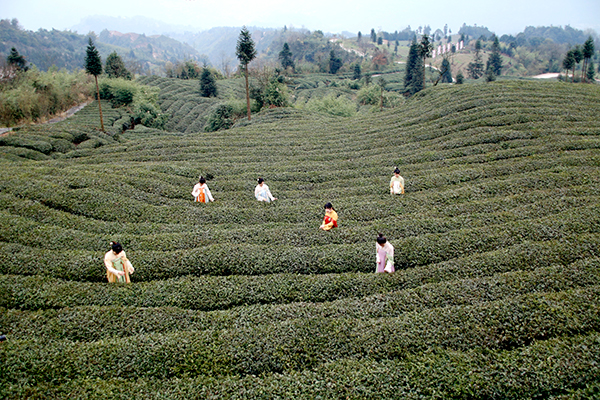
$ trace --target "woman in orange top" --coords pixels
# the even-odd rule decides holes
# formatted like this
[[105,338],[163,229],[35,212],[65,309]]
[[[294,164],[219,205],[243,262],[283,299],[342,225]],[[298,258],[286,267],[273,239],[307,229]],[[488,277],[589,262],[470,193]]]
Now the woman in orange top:
[[328,202],[325,206],[325,214],[323,222],[319,228],[325,231],[329,231],[333,228],[338,226],[337,222],[338,218],[337,212],[336,212],[331,203]]
[[194,197],[196,202],[208,203],[210,201],[214,201],[214,199],[211,194],[211,193],[206,184],[206,179],[201,176],[199,179],[199,183],[194,186],[192,194]]

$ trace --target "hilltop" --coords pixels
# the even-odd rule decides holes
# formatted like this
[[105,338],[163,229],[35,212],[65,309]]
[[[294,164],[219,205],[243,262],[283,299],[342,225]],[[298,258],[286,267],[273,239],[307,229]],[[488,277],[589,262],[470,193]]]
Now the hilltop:
[[[123,397],[204,398],[426,398],[587,398],[600,390],[600,313],[599,124],[600,91],[597,86],[525,81],[499,81],[488,84],[429,87],[395,108],[340,118],[292,108],[272,108],[229,130],[211,133],[158,131],[139,126],[116,137],[97,132],[97,104],[92,104],[70,119],[52,125],[22,128],[3,139],[0,149],[0,328],[10,339],[0,345],[1,398],[56,397],[111,398]],[[136,268],[131,286],[107,285],[102,258],[110,240],[120,240]],[[396,248],[396,274],[375,275],[375,236],[382,231]],[[216,201],[210,204],[194,204],[190,192],[199,175],[205,176]],[[279,201],[261,205],[252,197],[256,177],[263,176]],[[326,201],[332,201],[341,219],[333,232],[318,231]],[[406,195],[392,198],[387,187],[393,167],[398,166],[406,180]],[[108,127],[119,120],[119,111],[106,104]]]

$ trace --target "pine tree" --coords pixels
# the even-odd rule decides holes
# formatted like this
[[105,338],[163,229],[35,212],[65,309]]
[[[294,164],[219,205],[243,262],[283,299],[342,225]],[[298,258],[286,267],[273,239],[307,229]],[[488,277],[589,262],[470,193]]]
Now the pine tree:
[[484,71],[481,53],[481,41],[477,40],[475,44],[475,52],[474,61],[468,64],[467,69],[470,78],[477,79],[484,75]]
[[370,37],[372,42],[375,43],[377,39],[377,36],[374,29],[371,29]]
[[459,71],[456,76],[456,84],[463,84],[464,82],[464,76],[462,72],[463,71]]
[[[562,63],[563,68],[566,70],[566,76],[565,81],[568,81],[568,78],[569,70],[574,69],[575,62],[575,58],[573,52],[573,50],[569,50],[565,56]],[[574,74],[573,73],[572,81],[573,83],[574,78]]]
[[105,71],[109,78],[123,78],[127,80],[132,80],[132,74],[127,69],[124,63],[119,55],[114,50],[107,58],[105,66]]
[[593,82],[595,78],[595,67],[593,62],[591,60],[588,65],[586,77],[590,82]]
[[7,58],[7,62],[9,65],[13,65],[17,70],[22,71],[28,71],[27,62],[23,56],[19,54],[16,48],[12,46],[10,53]]
[[360,80],[361,78],[361,70],[360,63],[359,65],[358,63],[354,65],[353,74],[353,80]]
[[245,75],[245,82],[247,106],[247,110],[248,120],[251,120],[250,99],[249,94],[248,71],[248,65],[256,56],[255,44],[251,37],[250,33],[245,26],[242,29],[238,38],[236,49],[236,55],[240,62]]
[[491,70],[494,75],[499,76],[501,73],[503,67],[502,62],[502,58],[500,54],[500,47],[498,38],[494,35],[494,40],[492,46],[490,55],[487,62],[486,68],[487,72]]
[[210,70],[206,67],[204,67],[201,74],[200,79],[200,95],[203,97],[217,97],[218,91],[216,81],[213,75]]
[[335,53],[332,49],[330,52],[329,67],[329,73],[332,74],[336,74],[343,64],[341,58],[337,57],[336,57]]
[[87,73],[94,76],[97,90],[97,97],[99,108],[101,128],[102,131],[105,132],[103,121],[102,111],[101,106],[99,89],[97,76],[102,73],[102,65],[101,58],[98,51],[94,45],[92,41],[91,37],[89,37],[89,42],[86,50],[85,63],[85,69]]
[[423,59],[421,58],[420,47],[416,40],[413,40],[409,50],[406,66],[404,84],[404,90],[406,94],[413,95],[424,88],[424,68]]
[[593,57],[595,48],[594,43],[594,42],[591,36],[589,36],[585,43],[584,43],[582,51],[584,59],[584,63],[582,71],[582,76],[585,69],[589,70],[588,66],[587,65],[591,58]]
[[278,57],[284,70],[287,70],[288,67],[291,67],[293,71],[295,68],[294,62],[293,60],[291,51],[290,51],[288,43],[286,42],[283,46],[282,51],[280,52]]
[[450,63],[447,58],[444,58],[442,62],[441,69],[441,82],[444,83],[452,83],[452,79],[451,68]]

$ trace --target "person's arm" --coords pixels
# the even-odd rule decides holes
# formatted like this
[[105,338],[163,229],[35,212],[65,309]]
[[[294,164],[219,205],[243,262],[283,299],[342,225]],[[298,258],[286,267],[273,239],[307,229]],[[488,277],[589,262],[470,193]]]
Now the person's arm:
[[386,253],[386,262],[389,261],[391,261],[392,265],[394,265],[394,247],[390,244]]
[[214,201],[214,198],[213,198],[211,193],[210,190],[207,185],[205,185],[206,193],[207,194],[210,201]]
[[199,186],[200,185],[196,184],[193,189],[192,194],[195,197],[193,198],[197,198],[199,194]]
[[105,254],[104,262],[107,269],[111,274],[116,275],[124,275],[124,273],[123,271],[119,271],[113,268],[111,256],[110,258],[110,253],[109,252],[106,256]]
[[269,197],[271,201],[273,201],[277,199],[275,198],[274,197],[271,193],[269,188],[267,186],[267,194]]

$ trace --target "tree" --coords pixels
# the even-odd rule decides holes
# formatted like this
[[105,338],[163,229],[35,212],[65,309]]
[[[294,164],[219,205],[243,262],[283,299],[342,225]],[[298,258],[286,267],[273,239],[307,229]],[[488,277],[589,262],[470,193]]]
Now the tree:
[[362,38],[362,34],[361,31],[358,31],[357,40],[357,42],[361,42]]
[[477,79],[484,75],[484,71],[481,53],[481,41],[477,40],[475,44],[475,52],[474,61],[468,64],[467,69],[470,78]]
[[491,53],[488,59],[486,67],[486,71],[492,71],[493,75],[499,76],[501,73],[503,67],[502,62],[502,57],[500,53],[500,47],[498,38],[494,35],[494,40],[491,49]]
[[291,67],[293,71],[295,68],[294,62],[292,56],[288,43],[286,42],[283,46],[282,51],[280,52],[278,57],[284,70],[287,70],[288,67]]
[[380,35],[377,39],[377,43],[378,45],[382,45],[383,43],[383,39]]
[[89,42],[86,50],[85,63],[85,69],[87,73],[94,76],[97,90],[97,97],[99,108],[101,128],[102,131],[105,132],[103,121],[102,111],[101,106],[99,89],[97,76],[102,73],[102,67],[101,58],[98,51],[94,45],[91,37],[89,37]]
[[385,88],[387,84],[387,81],[382,77],[379,78],[378,83],[378,84],[380,88],[380,110],[384,109],[383,108],[383,96]]
[[414,39],[410,47],[405,70],[404,89],[405,93],[409,95],[413,95],[424,88],[424,66],[420,51],[420,46]]
[[595,67],[593,62],[591,60],[588,65],[587,72],[586,76],[587,80],[593,82],[595,78]]
[[464,76],[462,72],[463,71],[459,71],[456,76],[456,83],[459,84],[463,84],[464,82]]
[[343,64],[343,63],[341,59],[342,58],[336,57],[335,53],[332,49],[330,53],[329,66],[329,73],[332,74],[336,74]]
[[575,69],[578,64],[583,60],[583,52],[581,48],[581,46],[577,45],[573,50],[573,54],[575,61],[576,64],[573,67],[573,80],[575,76]]
[[[426,59],[432,56],[433,46],[432,42],[427,34],[424,34],[421,39],[421,41],[419,45],[419,51],[420,55],[423,60],[423,65],[424,67],[426,64]],[[423,84],[425,81],[425,68],[423,67]]]
[[379,68],[388,64],[388,59],[386,55],[383,51],[380,51],[376,50],[376,54],[374,55],[372,61],[374,65],[375,63],[375,69],[379,71]]
[[371,29],[370,37],[372,42],[375,43],[377,39],[377,36],[374,29]]
[[216,80],[210,70],[205,66],[202,71],[200,78],[200,95],[203,97],[216,97],[218,93],[217,85]]
[[583,71],[587,69],[589,70],[589,68],[586,68],[588,63],[592,57],[593,57],[595,48],[594,43],[594,42],[591,36],[589,36],[585,43],[584,43],[582,51],[584,59],[584,63],[582,71],[582,75],[583,75]]
[[360,64],[356,63],[354,66],[353,73],[353,80],[360,80],[361,78],[361,69]]
[[[566,76],[565,81],[569,80],[568,79],[569,70],[574,69],[575,62],[575,58],[573,52],[573,50],[569,50],[565,56],[562,63],[563,68],[566,70]],[[572,80],[572,82],[574,78],[574,74]]]
[[248,120],[251,120],[251,115],[249,91],[248,76],[248,65],[256,56],[255,44],[251,37],[250,33],[245,26],[242,29],[238,38],[236,49],[236,55],[240,62],[245,76],[245,82],[247,106],[247,110]]
[[15,47],[12,47],[10,53],[7,58],[7,63],[10,65],[14,66],[17,70],[22,71],[28,71],[27,62],[23,56],[19,54]]
[[123,78],[127,80],[132,80],[132,75],[127,69],[123,61],[119,55],[114,50],[107,58],[105,65],[105,71],[109,78]]
[[441,69],[441,82],[444,83],[452,83],[452,79],[451,68],[450,63],[447,58],[444,58],[442,62]]

